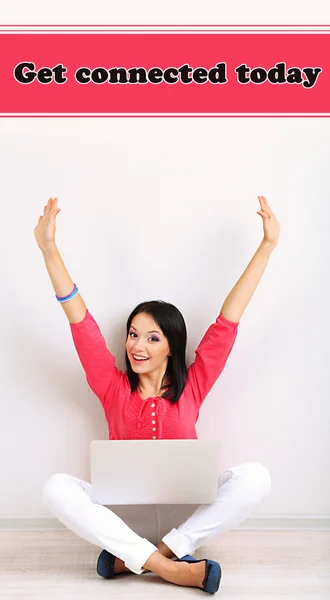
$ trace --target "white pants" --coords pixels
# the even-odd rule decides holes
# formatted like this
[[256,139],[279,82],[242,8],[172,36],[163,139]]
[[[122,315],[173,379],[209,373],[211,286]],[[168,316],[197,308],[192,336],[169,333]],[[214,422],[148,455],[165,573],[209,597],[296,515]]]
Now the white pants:
[[225,472],[219,477],[217,499],[215,503],[202,505],[147,505],[111,506],[111,509],[91,500],[91,485],[75,477],[64,474],[56,474],[50,477],[43,489],[43,499],[52,514],[75,534],[109,552],[124,561],[126,567],[136,574],[141,574],[143,565],[157,549],[156,545],[162,540],[178,558],[194,553],[196,549],[215,537],[233,528],[247,518],[268,495],[271,489],[271,478],[267,469],[257,462],[249,462],[237,466]]

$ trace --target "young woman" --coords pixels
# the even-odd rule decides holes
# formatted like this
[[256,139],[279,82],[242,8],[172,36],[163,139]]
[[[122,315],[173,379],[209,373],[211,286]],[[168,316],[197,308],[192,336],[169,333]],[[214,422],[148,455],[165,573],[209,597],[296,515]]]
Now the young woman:
[[[187,369],[185,361],[186,339],[186,327],[180,311],[174,305],[160,301],[143,302],[134,309],[127,322],[126,357],[127,372],[123,373],[116,368],[114,356],[108,350],[103,336],[68,273],[55,244],[56,216],[60,210],[57,206],[57,198],[50,198],[34,230],[35,238],[42,253],[57,299],[61,304],[69,321],[74,343],[90,387],[101,401],[108,422],[110,439],[197,439],[195,427],[202,403],[224,368],[237,335],[238,323],[258,284],[279,238],[280,226],[265,197],[259,196],[260,209],[258,213],[263,219],[263,239],[248,266],[226,299],[216,320],[208,329],[197,349],[194,363]],[[270,493],[271,479],[268,470],[257,461],[234,466],[219,477],[217,500],[214,504],[202,505],[193,510],[190,505],[169,508],[167,516],[172,528],[163,535],[160,511],[166,512],[166,505],[156,506],[157,533],[147,527],[154,518],[149,509],[148,518],[141,524],[139,517],[129,526],[128,519],[119,518],[120,510],[116,511],[91,501],[91,485],[70,475],[56,474],[50,477],[44,488],[43,497],[51,511],[62,523],[79,536],[103,549],[98,560],[97,570],[100,575],[109,578],[120,572],[140,573],[151,571],[168,581],[179,585],[197,587],[214,594],[220,586],[221,566],[214,561],[204,559],[197,561],[191,555],[201,546],[214,537],[231,529],[246,519]]]

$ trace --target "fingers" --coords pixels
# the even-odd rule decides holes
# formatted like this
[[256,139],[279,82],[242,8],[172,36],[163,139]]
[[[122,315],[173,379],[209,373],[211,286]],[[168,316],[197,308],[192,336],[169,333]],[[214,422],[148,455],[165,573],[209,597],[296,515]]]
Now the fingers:
[[263,196],[258,196],[258,199],[260,204],[261,210],[262,208],[261,212],[263,212],[265,216],[271,217],[272,216],[272,212],[269,206],[267,199]]
[[45,216],[49,213],[52,200],[52,199],[51,197],[48,201],[48,202],[44,207],[44,216]]
[[44,206],[44,215],[42,216],[48,216],[53,210],[57,208],[57,202],[58,198],[57,197],[55,198],[49,198],[47,205]]

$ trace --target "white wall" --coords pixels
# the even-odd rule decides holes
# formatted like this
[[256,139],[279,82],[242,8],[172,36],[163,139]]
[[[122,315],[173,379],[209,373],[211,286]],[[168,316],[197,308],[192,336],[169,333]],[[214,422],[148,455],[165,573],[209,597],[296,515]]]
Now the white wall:
[[[55,297],[32,231],[48,197],[59,195],[57,244],[70,273],[103,332],[120,368],[124,368],[125,319],[137,303],[145,299],[162,298],[177,305],[185,317],[188,329],[188,365],[205,330],[216,317],[225,298],[251,259],[263,236],[257,195],[266,195],[282,226],[281,238],[256,293],[241,320],[238,337],[225,370],[203,405],[197,430],[200,438],[218,436],[222,442],[224,467],[255,459],[268,466],[273,478],[273,492],[257,513],[263,515],[324,515],[330,513],[328,368],[329,352],[329,119],[0,119],[1,220],[1,330],[0,361],[1,377],[0,466],[1,474],[0,517],[45,516],[40,497],[41,486],[49,475],[60,470],[88,479],[89,441],[108,436],[102,408],[88,386],[74,349],[67,320]],[[258,2],[227,4],[209,1],[198,5],[168,2],[165,10],[155,3],[79,3],[57,2],[55,14],[50,6],[37,1],[6,6],[2,13],[2,23],[329,23],[330,9],[321,2],[310,4],[279,2],[273,6]]]
[[186,317],[189,336],[188,363],[193,360],[194,350],[209,324],[216,318],[223,301],[257,249],[263,235],[257,195],[266,194],[283,230],[262,280],[241,321],[238,337],[224,372],[205,401],[198,424],[199,437],[218,436],[222,442],[224,467],[255,459],[268,466],[273,478],[273,492],[260,509],[260,514],[327,514],[330,501],[329,468],[329,377],[326,365],[329,356],[328,203],[329,173],[327,157],[330,123],[327,119],[149,119],[18,119],[0,121],[2,186],[1,253],[3,265],[1,304],[2,327],[0,456],[3,492],[0,497],[1,516],[43,515],[39,489],[48,475],[61,470],[88,479],[89,441],[108,435],[101,406],[87,385],[62,308],[57,303],[32,231],[48,196],[59,195],[57,243],[69,271],[118,360],[118,367],[124,368],[125,319],[136,304],[145,299],[161,298],[176,304]]

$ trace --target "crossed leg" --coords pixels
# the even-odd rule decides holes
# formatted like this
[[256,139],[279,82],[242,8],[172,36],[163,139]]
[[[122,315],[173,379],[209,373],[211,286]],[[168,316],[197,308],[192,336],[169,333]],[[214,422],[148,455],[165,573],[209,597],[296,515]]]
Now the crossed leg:
[[[180,526],[172,528],[170,532],[163,536],[157,547],[159,553],[168,558],[176,557],[181,558],[188,554],[193,554],[198,548],[219,535],[232,529],[244,521],[264,501],[271,491],[271,478],[267,469],[261,464],[257,462],[251,462],[238,465],[222,473],[218,481],[218,490],[217,499],[214,504],[200,505]],[[115,573],[131,571],[124,562],[118,558],[115,562]],[[177,511],[172,510],[171,515],[173,522],[177,521],[177,515],[180,511],[181,506],[177,506]]]
[[106,549],[123,560],[128,568],[136,574],[141,574],[144,569],[149,569],[164,579],[176,584],[186,586],[202,587],[202,583],[205,576],[205,565],[199,563],[191,565],[187,563],[175,563],[158,553],[156,546],[136,533],[117,515],[112,511],[92,500],[91,495],[92,490],[90,484],[79,479],[65,474],[56,474],[51,477],[46,484],[43,491],[43,498],[53,514],[74,533],[93,544]]
[[65,474],[53,475],[45,485],[43,493],[44,500],[55,516],[72,531],[89,542],[107,550],[116,556],[125,564],[125,568],[139,575],[146,569],[154,570],[155,557],[150,557],[159,549],[165,562],[170,557],[170,553],[180,558],[188,554],[192,554],[201,546],[218,535],[226,532],[245,520],[269,494],[271,489],[271,480],[268,470],[259,463],[251,462],[238,465],[220,475],[216,502],[209,505],[201,505],[180,525],[167,533],[157,546],[137,534],[121,519],[114,512],[91,500],[91,485],[79,479]]

